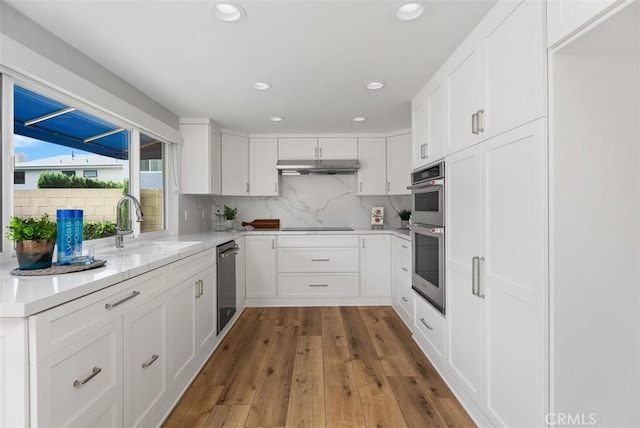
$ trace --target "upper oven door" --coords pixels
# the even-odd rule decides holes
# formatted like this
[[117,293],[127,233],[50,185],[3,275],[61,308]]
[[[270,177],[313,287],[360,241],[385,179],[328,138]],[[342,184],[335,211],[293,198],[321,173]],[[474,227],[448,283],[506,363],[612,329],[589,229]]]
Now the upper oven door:
[[444,179],[432,180],[424,183],[411,186],[412,194],[412,222],[429,225],[444,226]]

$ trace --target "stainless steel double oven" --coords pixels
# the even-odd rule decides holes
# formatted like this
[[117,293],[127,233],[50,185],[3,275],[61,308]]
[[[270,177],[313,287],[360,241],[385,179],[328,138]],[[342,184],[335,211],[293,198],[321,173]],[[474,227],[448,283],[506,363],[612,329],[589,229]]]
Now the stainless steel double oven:
[[412,226],[411,224],[413,270],[412,275],[412,287],[417,292],[441,313],[445,315],[445,230],[444,161],[418,170],[412,173],[412,186],[408,187],[412,190]]

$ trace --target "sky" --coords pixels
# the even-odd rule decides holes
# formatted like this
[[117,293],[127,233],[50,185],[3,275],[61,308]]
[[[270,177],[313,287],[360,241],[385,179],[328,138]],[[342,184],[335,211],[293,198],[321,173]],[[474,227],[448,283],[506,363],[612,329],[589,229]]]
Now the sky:
[[66,154],[90,154],[90,152],[86,152],[84,151],[42,141],[21,135],[14,134],[14,154],[23,153],[26,155],[25,161],[29,161]]

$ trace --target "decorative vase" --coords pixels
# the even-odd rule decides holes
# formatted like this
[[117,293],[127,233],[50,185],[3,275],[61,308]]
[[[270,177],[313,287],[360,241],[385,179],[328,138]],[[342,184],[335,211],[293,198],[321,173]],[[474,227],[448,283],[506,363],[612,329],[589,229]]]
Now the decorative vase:
[[401,220],[401,227],[399,228],[404,229],[408,229],[409,227],[409,220]]
[[226,226],[227,230],[232,230],[234,227],[234,220],[226,220]]
[[16,242],[16,252],[19,268],[25,270],[42,269],[51,267],[53,254],[56,241],[55,239],[40,239],[38,240],[24,240]]

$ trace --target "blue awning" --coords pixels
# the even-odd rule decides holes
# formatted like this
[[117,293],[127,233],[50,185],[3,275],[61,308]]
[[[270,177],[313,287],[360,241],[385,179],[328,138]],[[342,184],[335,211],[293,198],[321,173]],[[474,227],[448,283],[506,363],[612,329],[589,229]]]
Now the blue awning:
[[125,160],[129,158],[129,132],[110,123],[31,91],[16,85],[14,89],[14,133],[40,140],[110,157]]

